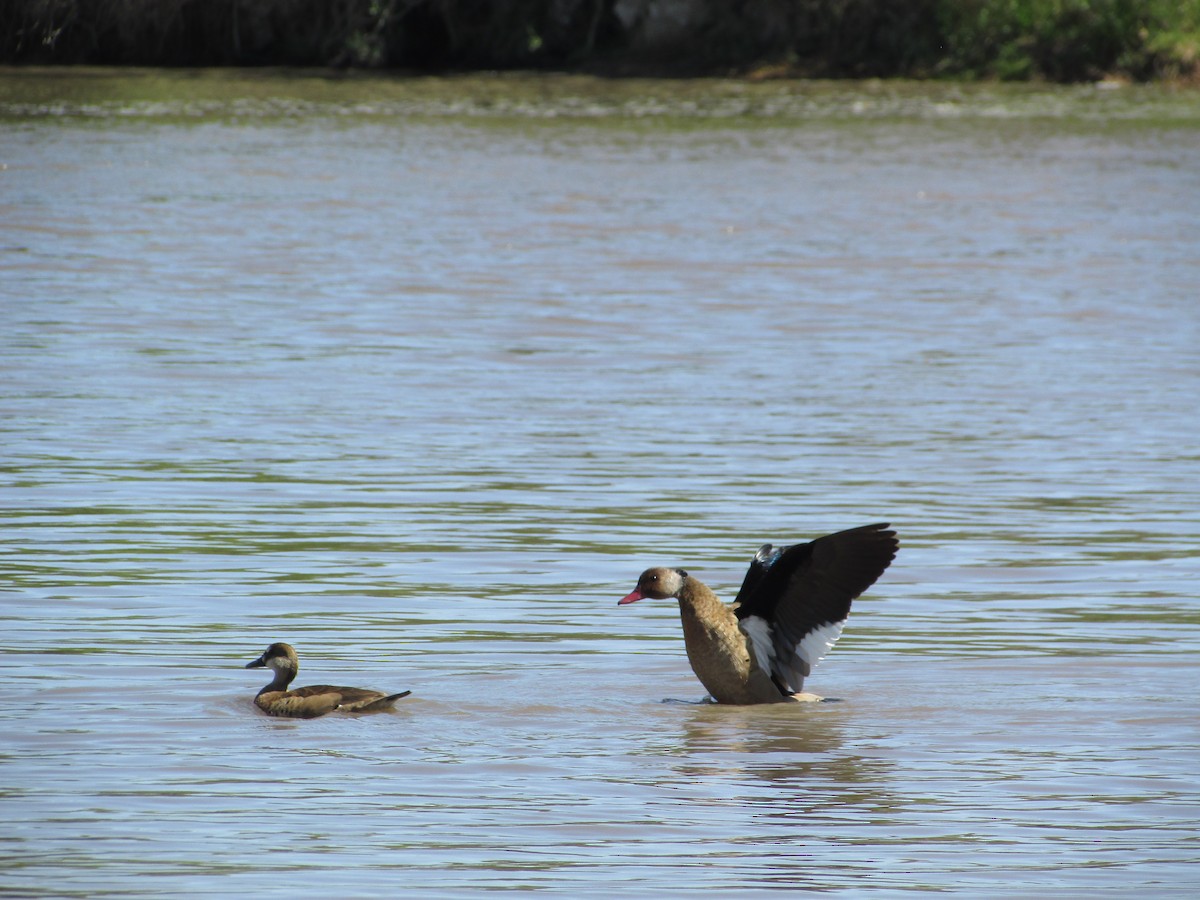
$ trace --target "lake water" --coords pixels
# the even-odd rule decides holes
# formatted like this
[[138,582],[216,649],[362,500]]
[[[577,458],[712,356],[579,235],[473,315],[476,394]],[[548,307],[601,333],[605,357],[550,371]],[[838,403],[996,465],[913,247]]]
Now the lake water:
[[[0,75],[0,598],[1,617],[0,892],[7,896],[461,896],[491,890],[664,897],[786,889],[848,894],[954,890],[977,896],[1195,896],[1200,878],[1200,94],[1147,88],[602,81],[509,76],[414,80],[303,75],[8,70]],[[855,606],[843,638],[805,686],[839,702],[750,709],[703,704],[672,602],[615,606],[647,565],[682,565],[730,599],[755,548],[889,520],[903,541],[896,563]],[[323,681],[414,692],[390,714],[297,721],[262,717],[250,701],[266,677],[241,667],[277,639],[298,647],[302,682]]]

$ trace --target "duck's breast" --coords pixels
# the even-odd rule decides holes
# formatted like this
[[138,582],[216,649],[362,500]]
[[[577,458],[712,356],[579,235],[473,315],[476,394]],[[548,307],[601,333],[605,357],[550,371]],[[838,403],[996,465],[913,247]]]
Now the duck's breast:
[[784,698],[767,675],[761,671],[752,658],[748,638],[738,626],[736,618],[731,614],[720,617],[701,618],[685,610],[682,615],[685,644],[689,661],[697,677],[717,702],[731,704],[751,704],[777,702]]

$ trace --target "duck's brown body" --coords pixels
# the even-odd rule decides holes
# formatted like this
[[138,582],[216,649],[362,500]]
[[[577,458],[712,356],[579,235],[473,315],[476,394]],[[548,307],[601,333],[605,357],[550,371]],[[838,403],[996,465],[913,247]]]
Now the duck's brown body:
[[269,715],[306,718],[317,717],[336,710],[348,712],[369,712],[390,708],[395,701],[408,695],[409,691],[388,695],[381,692],[350,687],[321,685],[307,686],[293,690],[275,690],[273,682],[255,696],[255,704]]
[[684,577],[678,598],[687,656],[695,674],[715,701],[722,703],[743,705],[785,701],[789,700],[759,668],[735,615],[705,584],[692,577]]
[[388,709],[399,699],[409,695],[410,691],[391,694],[361,688],[326,685],[313,685],[289,690],[288,687],[298,672],[298,658],[292,645],[280,642],[271,644],[258,659],[247,664],[246,668],[270,667],[274,673],[274,679],[257,693],[255,705],[268,715],[304,718],[319,717],[335,710],[350,712],[372,712]]
[[765,544],[753,560],[735,604],[724,605],[708,587],[682,569],[659,567],[644,571],[635,590],[620,601],[623,605],[645,598],[675,597],[679,604],[687,656],[698,678],[716,702],[741,705],[821,699],[801,692],[803,680],[840,634],[852,601],[879,577],[894,557],[899,542],[887,525],[873,525],[846,531],[778,550]]

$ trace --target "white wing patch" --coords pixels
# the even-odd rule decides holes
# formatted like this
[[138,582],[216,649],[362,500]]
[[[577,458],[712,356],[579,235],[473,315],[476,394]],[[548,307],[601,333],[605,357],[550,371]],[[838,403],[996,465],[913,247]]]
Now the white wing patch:
[[758,667],[765,673],[770,673],[773,667],[774,651],[771,626],[766,620],[758,616],[749,616],[740,622],[741,629],[750,637],[751,644]]
[[812,669],[829,651],[840,636],[847,620],[844,619],[836,622],[824,623],[807,634],[796,646],[794,651],[799,663],[799,667],[805,676],[810,674]]
[[772,627],[768,621],[758,616],[748,616],[739,623],[742,630],[749,638],[756,662],[760,670],[773,676],[788,692],[797,693],[802,690],[804,679],[835,643],[843,630],[846,620],[822,624],[811,631],[794,646],[790,646],[786,638]]

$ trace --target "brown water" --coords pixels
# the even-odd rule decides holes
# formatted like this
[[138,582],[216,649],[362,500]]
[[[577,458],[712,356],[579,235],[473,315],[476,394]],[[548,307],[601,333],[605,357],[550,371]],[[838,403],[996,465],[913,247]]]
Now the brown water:
[[[39,896],[457,896],[491,889],[666,896],[787,888],[842,893],[955,890],[979,896],[1092,893],[1188,897],[1200,888],[1200,415],[1200,108],[1195,94],[1143,89],[615,82],[574,79],[320,79],[294,74],[11,72],[0,75],[0,565],[1,577],[0,894]],[[806,686],[840,701],[780,709],[712,707],[689,671],[671,604],[614,605],[648,564],[682,565],[731,596],[755,547],[878,520],[895,524],[904,544],[894,568],[856,606],[843,638]],[[296,644],[306,680],[414,691],[391,715],[292,722],[259,716],[249,700],[265,678],[241,668],[274,639]]]

